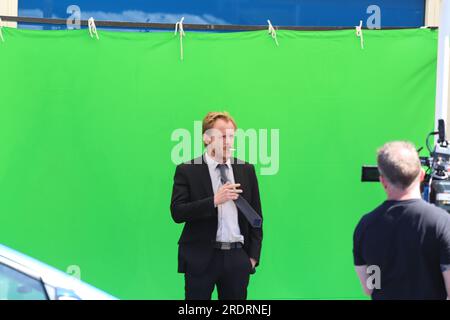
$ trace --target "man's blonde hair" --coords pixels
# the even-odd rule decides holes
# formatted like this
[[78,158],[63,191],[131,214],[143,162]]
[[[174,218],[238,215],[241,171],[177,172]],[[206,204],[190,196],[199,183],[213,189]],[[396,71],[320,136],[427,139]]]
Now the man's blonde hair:
[[215,122],[219,119],[225,120],[227,122],[231,121],[236,129],[237,127],[235,122],[233,118],[228,112],[224,111],[222,112],[208,112],[206,116],[204,117],[202,125],[202,133],[204,133],[208,130],[212,128],[213,128]]
[[377,152],[377,157],[378,169],[381,175],[385,177],[388,181],[396,187],[403,190],[409,188],[416,179],[418,177],[421,170],[421,165],[419,157],[415,147],[412,143],[405,141],[395,141],[384,144]]
[[[220,119],[224,120],[227,122],[231,121],[234,126],[235,129],[237,129],[236,123],[229,113],[224,111],[225,112],[208,112],[206,116],[204,117],[202,125],[202,133],[205,134],[208,130],[212,129],[216,121]],[[205,147],[206,146],[208,144],[204,143]]]

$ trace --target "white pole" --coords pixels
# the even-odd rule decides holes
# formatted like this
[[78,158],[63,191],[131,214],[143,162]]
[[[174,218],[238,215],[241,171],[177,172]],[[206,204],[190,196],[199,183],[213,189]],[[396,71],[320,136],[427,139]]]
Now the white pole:
[[444,119],[446,123],[446,127],[450,128],[449,124],[447,122],[447,111],[449,107],[449,89],[450,67],[450,0],[442,0],[440,21],[439,28],[438,53],[437,72],[436,97],[435,114],[435,128],[437,132],[438,120],[440,119]]

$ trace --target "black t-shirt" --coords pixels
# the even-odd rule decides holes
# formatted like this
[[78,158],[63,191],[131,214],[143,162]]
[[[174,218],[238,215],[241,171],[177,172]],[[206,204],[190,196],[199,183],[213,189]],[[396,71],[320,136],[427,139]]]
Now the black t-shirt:
[[377,265],[380,269],[380,289],[373,289],[372,299],[446,299],[447,295],[440,265],[450,265],[450,214],[439,208],[420,199],[412,199],[410,200],[398,201],[388,200],[371,212],[362,217],[354,232],[354,243],[353,252],[355,265]]

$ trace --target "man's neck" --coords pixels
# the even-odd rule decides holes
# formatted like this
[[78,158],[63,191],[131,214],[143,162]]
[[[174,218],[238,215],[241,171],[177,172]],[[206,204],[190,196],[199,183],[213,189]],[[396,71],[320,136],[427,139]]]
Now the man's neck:
[[207,150],[208,155],[213,159],[219,163],[224,164],[222,163],[226,163],[228,159],[221,157],[217,157],[214,150]]
[[388,200],[402,201],[407,200],[417,199],[421,199],[421,195],[419,189],[416,188],[412,190],[402,191],[392,190],[388,192],[387,191]]

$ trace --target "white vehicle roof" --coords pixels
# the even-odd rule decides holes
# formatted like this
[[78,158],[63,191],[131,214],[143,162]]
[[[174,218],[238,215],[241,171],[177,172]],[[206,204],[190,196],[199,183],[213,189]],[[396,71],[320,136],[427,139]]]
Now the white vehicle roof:
[[113,300],[118,299],[111,295],[59,270],[46,264],[12,249],[4,245],[0,244],[0,262],[36,278],[40,278],[47,285],[54,287],[72,291],[83,300]]

